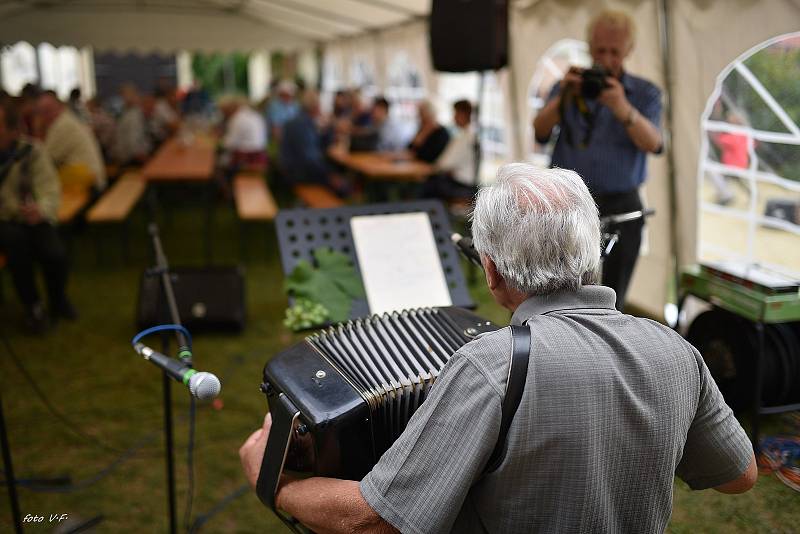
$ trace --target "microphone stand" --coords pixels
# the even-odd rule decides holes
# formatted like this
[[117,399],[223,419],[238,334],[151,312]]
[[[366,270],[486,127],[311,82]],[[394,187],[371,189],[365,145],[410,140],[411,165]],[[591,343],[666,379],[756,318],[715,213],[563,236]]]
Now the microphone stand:
[[15,477],[13,467],[10,448],[8,440],[4,416],[2,406],[2,396],[0,393],[0,444],[2,447],[2,451],[4,471],[11,508],[15,534],[22,534],[23,531]]
[[[166,372],[162,372],[165,450],[167,477],[168,510],[169,532],[173,534],[177,533],[176,513],[174,450],[172,405],[171,396],[171,380]],[[165,299],[171,323],[177,325],[181,324],[179,314],[170,276],[168,263],[161,244],[157,223],[150,223],[148,229],[152,242],[155,262],[155,266],[147,271],[147,276],[159,276],[161,291],[156,317],[161,317],[161,304]],[[176,330],[175,334],[178,340],[180,357],[185,364],[192,366],[191,356],[188,350],[188,344],[182,332]],[[165,332],[161,337],[163,354],[169,354],[169,335]]]

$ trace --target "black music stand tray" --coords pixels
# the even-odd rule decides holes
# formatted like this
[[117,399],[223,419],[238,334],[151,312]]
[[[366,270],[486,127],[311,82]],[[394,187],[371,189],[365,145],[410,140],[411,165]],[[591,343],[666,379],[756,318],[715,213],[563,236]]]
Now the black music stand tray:
[[[451,240],[452,231],[446,210],[439,200],[421,200],[419,201],[383,203],[320,209],[300,208],[280,211],[275,221],[282,266],[285,276],[289,275],[301,259],[314,263],[312,250],[327,246],[350,257],[357,272],[361,275],[349,221],[353,216],[428,212],[436,244],[453,305],[473,309],[475,305],[468,292],[458,253]],[[370,312],[366,298],[354,300],[351,310],[350,319],[368,316]]]

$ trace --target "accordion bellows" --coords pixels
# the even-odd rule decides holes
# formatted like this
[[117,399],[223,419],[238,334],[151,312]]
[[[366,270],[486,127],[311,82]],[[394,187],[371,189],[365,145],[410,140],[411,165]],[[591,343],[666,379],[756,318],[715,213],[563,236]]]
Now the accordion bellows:
[[264,368],[264,382],[270,406],[281,396],[300,412],[295,419],[285,458],[285,468],[321,475],[358,480],[366,474],[406,427],[411,417],[428,396],[431,386],[452,354],[480,333],[497,329],[495,325],[463,309],[450,307],[410,310],[359,319],[331,327],[276,355]]

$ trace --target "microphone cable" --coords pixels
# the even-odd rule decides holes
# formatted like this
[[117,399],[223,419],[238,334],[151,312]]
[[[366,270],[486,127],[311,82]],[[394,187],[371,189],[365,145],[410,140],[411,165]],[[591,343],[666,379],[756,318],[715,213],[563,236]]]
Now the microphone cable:
[[189,534],[195,533],[214,516],[221,511],[232,502],[245,494],[250,490],[249,485],[245,483],[234,490],[230,492],[221,499],[207,512],[198,516],[189,529]]
[[[97,483],[109,475],[126,461],[132,458],[143,448],[150,443],[156,440],[162,429],[155,429],[126,449],[121,449],[112,446],[84,431],[53,405],[41,389],[17,355],[5,334],[4,330],[0,329],[0,338],[10,358],[49,412],[76,436],[104,450],[118,454],[110,463],[95,474],[87,478],[73,483],[68,477],[59,480],[59,484],[46,484],[33,479],[16,479],[17,486],[38,493],[69,493],[85,489]],[[193,450],[193,443],[194,429],[193,425],[194,413],[194,405],[190,411],[190,450]],[[166,330],[165,326],[175,325],[162,325],[153,331]],[[191,337],[187,331],[183,329],[189,343],[191,343]],[[193,491],[193,468],[190,477]]]
[[[133,346],[146,336],[156,332],[167,331],[180,331],[185,337],[187,342],[189,354],[185,355],[184,353],[179,354],[181,359],[185,359],[186,357],[191,358],[192,340],[191,334],[183,325],[175,324],[164,324],[151,327],[141,331],[134,336],[131,342],[132,346]],[[185,347],[180,347],[178,351],[183,351]]]
[[[222,497],[206,512],[198,515],[191,524],[188,529],[189,534],[195,533],[203,526],[232,502],[245,494],[250,490],[249,485],[245,483]],[[228,376],[237,367],[241,366],[246,359],[245,355],[241,354],[235,354],[231,359],[226,367],[223,371],[220,376]]]
[[194,448],[196,424],[196,400],[194,396],[190,396],[189,417],[189,432],[187,448],[187,469],[188,477],[187,500],[184,515],[184,521],[187,531],[191,531],[191,518],[194,490]]
[[71,493],[85,489],[99,482],[117,469],[120,465],[134,457],[138,452],[142,448],[149,443],[154,441],[160,433],[161,429],[151,431],[119,455],[110,463],[95,474],[84,479],[74,482],[68,482],[62,485],[44,484],[33,480],[17,479],[16,482],[17,486],[27,489],[36,493]]

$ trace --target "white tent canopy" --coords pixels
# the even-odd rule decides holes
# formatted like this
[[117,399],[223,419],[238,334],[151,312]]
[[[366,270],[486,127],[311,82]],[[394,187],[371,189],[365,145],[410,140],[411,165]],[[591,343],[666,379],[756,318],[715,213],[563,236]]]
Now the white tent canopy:
[[217,52],[238,50],[275,49],[291,50],[302,46],[394,26],[428,14],[430,0],[242,0],[32,0],[25,2],[0,2],[0,39],[5,45],[24,40],[35,45],[43,41],[55,45],[90,46],[101,51],[176,52],[180,50],[209,51]]
[[[635,48],[627,63],[629,70],[651,80],[664,89],[667,100],[664,121],[668,150],[664,156],[649,158],[648,178],[643,193],[647,204],[658,211],[647,227],[646,250],[638,265],[628,300],[656,317],[662,314],[675,267],[696,261],[699,193],[698,163],[705,136],[701,128],[710,100],[717,94],[720,74],[733,62],[754,47],[774,37],[800,30],[800,0],[622,0],[599,2],[583,0],[512,0],[510,15],[511,64],[499,78],[508,115],[507,134],[513,159],[526,157],[533,142],[530,138],[529,87],[540,58],[562,39],[583,40],[586,23],[602,8],[618,8],[633,14],[638,29]],[[338,68],[329,70],[340,75],[335,83],[353,85],[348,75],[357,61],[370,67],[378,90],[386,91],[391,79],[392,58],[400,53],[415,65],[416,75],[429,96],[435,95],[440,74],[433,72],[429,58],[426,16],[430,9],[430,0],[51,0],[0,3],[0,38],[7,44],[20,41],[92,46],[97,49],[134,50],[245,50],[304,49],[317,42],[325,46],[325,61]]]

